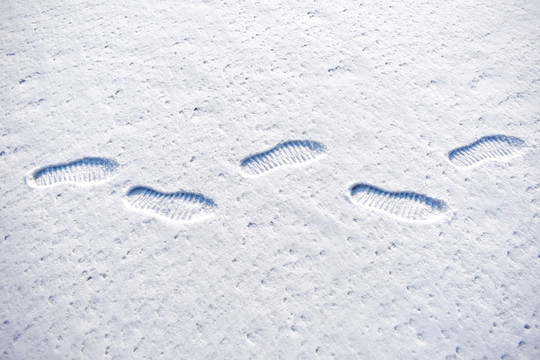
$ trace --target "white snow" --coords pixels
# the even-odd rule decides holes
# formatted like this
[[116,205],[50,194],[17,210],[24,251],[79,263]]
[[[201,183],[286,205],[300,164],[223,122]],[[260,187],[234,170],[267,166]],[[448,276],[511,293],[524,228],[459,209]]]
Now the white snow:
[[[10,359],[277,359],[540,359],[540,159],[537,148],[540,138],[540,5],[534,1],[233,1],[81,1],[40,0],[0,2],[0,357]],[[439,222],[411,223],[353,203],[349,189],[360,182],[394,192],[409,191],[444,201],[449,209]],[[138,185],[166,193],[185,191],[205,195],[217,205],[213,216],[196,222],[170,222],[128,208],[123,200],[127,192]],[[89,186],[61,183],[45,188],[30,188],[24,179],[35,170],[87,157],[110,159],[121,165],[110,181]],[[242,175],[241,160],[295,138],[319,142],[326,147],[325,157],[255,176]],[[456,167],[447,159],[450,151],[495,133],[520,138],[528,146],[522,155],[465,168]]]

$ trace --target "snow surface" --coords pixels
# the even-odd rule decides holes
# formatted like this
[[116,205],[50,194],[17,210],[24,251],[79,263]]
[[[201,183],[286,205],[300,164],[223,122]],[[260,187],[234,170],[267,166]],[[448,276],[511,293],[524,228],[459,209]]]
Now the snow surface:
[[[228,1],[4,1],[0,2],[0,132],[0,357],[10,359],[250,359],[499,359],[540,359],[540,159],[537,148],[540,138],[540,6],[538,1]],[[449,208],[441,221],[414,224],[357,205],[350,198],[350,188],[360,182],[390,191],[410,191],[444,201]],[[218,205],[213,217],[197,222],[173,223],[128,208],[123,201],[128,190],[141,185],[166,193],[184,191],[205,195]],[[72,183],[32,189],[24,179],[36,169],[89,157],[99,157],[119,162],[118,174],[106,183],[88,187]],[[283,167],[259,176],[245,177],[241,171],[241,160],[295,138],[320,142],[327,149],[324,157],[295,167]],[[495,133],[524,139],[528,149],[521,156],[483,163],[471,169],[454,167],[447,157],[450,151]]]

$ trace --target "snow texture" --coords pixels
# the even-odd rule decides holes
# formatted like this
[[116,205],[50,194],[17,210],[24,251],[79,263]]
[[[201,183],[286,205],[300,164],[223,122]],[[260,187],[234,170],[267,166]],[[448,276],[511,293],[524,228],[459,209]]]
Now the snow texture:
[[[282,1],[142,1],[37,0],[0,1],[0,359],[540,359],[540,100],[540,8],[536,1]],[[444,216],[430,221],[411,221],[356,203],[349,191],[358,183],[386,191],[422,194],[447,204]],[[157,192],[185,190],[216,202],[211,215],[197,221],[170,221],[149,209],[136,211],[128,204],[130,190],[142,186]],[[92,156],[119,164],[113,175],[100,183],[55,182],[53,186],[29,186],[25,180],[36,170]],[[255,176],[245,176],[241,161],[292,139],[324,144],[324,155],[312,161],[280,166]],[[520,154],[461,168],[449,160],[449,151],[497,133],[524,141]],[[58,169],[63,178],[81,178],[76,167]]]

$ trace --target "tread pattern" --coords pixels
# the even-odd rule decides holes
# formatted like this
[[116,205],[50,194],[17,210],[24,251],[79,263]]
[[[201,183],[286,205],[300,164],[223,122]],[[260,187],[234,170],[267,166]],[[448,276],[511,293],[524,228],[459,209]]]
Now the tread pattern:
[[165,193],[146,187],[139,186],[131,189],[126,195],[126,200],[131,207],[137,210],[149,213],[149,214],[169,220],[181,222],[183,221],[198,220],[212,215],[216,206],[214,202],[200,194],[181,191],[172,193]]
[[468,145],[452,150],[448,156],[450,161],[457,166],[467,167],[475,165],[485,160],[492,159],[500,159],[512,157],[520,152],[525,147],[525,142],[519,138],[503,135],[494,135],[483,137]]
[[257,154],[252,155],[244,159],[241,163],[241,168],[244,173],[250,175],[259,175],[281,166],[286,165],[291,165],[300,164],[315,159],[326,151],[325,146],[318,142],[306,140],[290,140],[279,144],[271,149]]
[[354,201],[361,206],[383,212],[403,220],[422,221],[429,221],[434,220],[439,217],[446,211],[447,207],[444,202],[424,195],[413,192],[397,192],[387,191],[377,187],[367,184],[357,184],[351,188],[351,196]]
[[104,181],[112,177],[116,172],[119,165],[115,161],[104,158],[87,157],[72,162],[44,167],[33,172],[28,178],[28,184],[37,187],[45,187],[65,183],[90,184]]

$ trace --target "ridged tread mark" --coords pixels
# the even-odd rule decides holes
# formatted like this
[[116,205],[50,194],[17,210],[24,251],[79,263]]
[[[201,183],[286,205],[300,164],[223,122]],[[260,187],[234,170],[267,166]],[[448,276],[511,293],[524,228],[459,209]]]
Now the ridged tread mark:
[[30,186],[39,187],[43,187],[55,185],[63,183],[71,183],[88,185],[104,181],[114,176],[119,165],[114,161],[106,158],[88,157],[70,162],[44,167],[35,171],[27,178],[27,182]]
[[491,159],[500,159],[509,158],[520,153],[525,146],[525,142],[517,137],[502,135],[494,135],[483,137],[468,145],[452,150],[448,156],[450,161],[457,166],[468,167],[473,166],[483,161]]
[[182,191],[171,193],[165,193],[146,187],[139,186],[130,189],[126,195],[126,202],[133,208],[168,220],[181,222],[186,221],[203,219],[212,215],[217,205],[212,200],[207,198],[200,194]]
[[439,218],[447,209],[445,202],[420,194],[413,192],[397,192],[389,191],[367,184],[356,184],[350,189],[351,198],[359,205],[389,214],[403,220],[414,221],[430,221]]
[[318,142],[306,140],[292,140],[283,142],[268,150],[257,154],[252,155],[241,161],[241,168],[244,173],[248,175],[259,175],[281,166],[300,164],[314,159],[318,157],[326,151],[325,146]]

